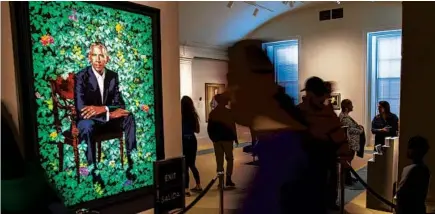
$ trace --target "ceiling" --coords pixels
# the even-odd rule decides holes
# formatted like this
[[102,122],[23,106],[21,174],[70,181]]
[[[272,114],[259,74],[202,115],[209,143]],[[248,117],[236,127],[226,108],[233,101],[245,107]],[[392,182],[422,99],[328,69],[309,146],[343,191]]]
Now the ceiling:
[[[230,3],[226,1],[179,1],[179,13],[180,43],[183,45],[197,46],[215,48],[224,48],[237,41],[243,38],[251,32],[268,21],[288,11],[314,4],[315,2],[295,2],[292,7],[285,5],[282,1],[250,2],[265,7],[266,9],[259,8],[258,14],[255,17],[253,14],[256,7],[247,3],[240,1],[235,1],[231,8],[226,6]],[[272,12],[267,10],[272,10]]]

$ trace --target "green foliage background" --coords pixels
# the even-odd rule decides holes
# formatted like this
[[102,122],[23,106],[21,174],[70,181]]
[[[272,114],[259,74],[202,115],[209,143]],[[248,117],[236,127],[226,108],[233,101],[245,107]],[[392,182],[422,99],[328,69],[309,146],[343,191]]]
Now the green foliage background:
[[[35,98],[37,105],[37,124],[41,163],[47,174],[49,179],[56,187],[63,197],[65,204],[69,206],[88,201],[151,185],[153,181],[152,164],[156,157],[156,149],[154,95],[151,18],[146,16],[82,2],[56,1],[45,2],[33,1],[29,3],[34,75]],[[72,147],[64,144],[64,162],[63,171],[59,171],[59,157],[57,143],[64,143],[64,136],[56,131],[54,124],[53,109],[53,103],[49,81],[60,77],[67,78],[69,73],[76,73],[89,65],[87,58],[88,50],[91,42],[102,42],[107,46],[110,58],[107,68],[118,73],[120,81],[120,88],[128,110],[135,115],[136,123],[138,147],[133,153],[134,167],[132,172],[138,176],[136,181],[132,183],[126,179],[127,158],[124,157],[125,165],[121,166],[118,140],[111,140],[102,143],[102,160],[98,165],[99,171],[106,185],[106,189],[92,183],[92,175],[81,174],[79,183],[76,176],[76,166]],[[85,154],[86,144],[82,142],[79,146],[80,166],[82,171],[90,171],[91,165],[88,169]],[[70,120],[66,118],[61,121],[62,125],[62,132],[70,130]],[[64,110],[60,112],[61,116],[65,114]]]

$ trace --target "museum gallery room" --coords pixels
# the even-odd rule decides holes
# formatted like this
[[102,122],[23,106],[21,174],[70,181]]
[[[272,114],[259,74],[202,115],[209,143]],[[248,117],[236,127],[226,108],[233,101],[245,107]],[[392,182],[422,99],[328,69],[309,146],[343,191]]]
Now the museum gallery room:
[[[360,125],[365,141],[349,165],[356,183],[346,185],[341,181],[338,186],[338,213],[367,214],[394,213],[396,191],[405,167],[411,164],[407,155],[409,138],[418,135],[427,139],[430,148],[424,159],[430,172],[435,172],[435,135],[432,123],[435,119],[433,96],[435,73],[435,27],[435,2],[331,1],[187,1],[83,2],[57,1],[3,2],[1,8],[2,170],[2,212],[9,213],[99,213],[107,214],[132,213],[199,213],[239,213],[260,161],[254,152],[254,135],[245,124],[236,124],[237,140],[233,150],[234,164],[232,179],[237,187],[223,190],[224,173],[216,173],[218,154],[208,132],[210,113],[216,109],[218,94],[233,93],[229,73],[244,72],[233,64],[244,59],[237,56],[241,40],[256,40],[273,65],[273,85],[279,85],[297,106],[305,97],[305,82],[311,77],[316,76],[333,84],[331,95],[328,100],[337,115],[344,111],[342,105],[350,99],[353,110],[350,115],[353,122]],[[197,176],[185,170],[190,167],[183,153],[182,105],[180,101],[185,96],[190,97],[198,117],[195,139],[196,164],[204,190],[190,193],[184,182],[191,187],[198,185]],[[382,101],[387,101],[392,115],[398,115],[396,135],[381,140],[384,146],[375,146],[374,126]],[[435,213],[435,180],[431,176],[425,201],[426,213]],[[252,94],[267,86],[266,79],[245,84],[252,86]],[[259,103],[262,97],[255,94],[251,106],[270,106]],[[260,121],[258,127],[268,126],[270,119]],[[242,76],[241,83],[251,80]],[[309,206],[304,213],[312,213]],[[307,194],[317,197],[314,191]],[[338,163],[340,173],[343,165]]]

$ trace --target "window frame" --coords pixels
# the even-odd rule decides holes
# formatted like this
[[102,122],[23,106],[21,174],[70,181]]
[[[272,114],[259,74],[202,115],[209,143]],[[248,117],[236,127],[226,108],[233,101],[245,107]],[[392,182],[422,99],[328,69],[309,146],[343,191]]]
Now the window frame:
[[[367,33],[367,63],[368,87],[369,98],[368,101],[368,116],[371,125],[371,121],[377,113],[377,99],[379,96],[378,92],[379,80],[378,75],[379,70],[378,55],[377,47],[379,38],[386,38],[399,37],[402,39],[402,29],[393,30],[370,32]],[[401,112],[392,112],[398,115]],[[398,78],[400,82],[400,75]],[[400,101],[400,95],[399,98]]]
[[[283,47],[283,46],[287,47],[296,45],[297,49],[297,69],[296,67],[297,76],[296,80],[295,80],[297,87],[297,95],[296,97],[292,97],[294,100],[295,104],[299,104],[298,103],[300,99],[300,87],[299,83],[300,75],[300,57],[301,53],[300,40],[299,38],[293,38],[291,39],[278,41],[268,42],[263,43],[262,46],[263,49],[266,53],[273,65],[276,65],[277,61],[276,54],[279,47]],[[275,81],[277,84],[282,83],[286,84],[290,83],[293,83],[294,81],[278,81],[278,73],[277,66],[274,66]],[[272,55],[269,54],[268,48],[272,47],[274,51],[271,51]]]

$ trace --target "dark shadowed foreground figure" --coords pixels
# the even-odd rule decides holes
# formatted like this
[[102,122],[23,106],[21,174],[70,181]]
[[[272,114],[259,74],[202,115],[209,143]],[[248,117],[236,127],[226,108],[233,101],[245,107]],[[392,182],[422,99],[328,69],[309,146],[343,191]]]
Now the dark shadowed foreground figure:
[[293,101],[275,82],[273,66],[261,48],[261,41],[255,40],[246,40],[237,43],[229,49],[229,69],[228,76],[229,96],[231,96],[231,107],[237,123],[249,127],[254,130],[259,143],[255,149],[259,159],[259,166],[257,174],[253,177],[246,197],[243,202],[241,213],[246,214],[260,214],[267,213],[276,214],[287,213],[322,214],[327,212],[323,206],[317,206],[311,195],[319,190],[312,188],[308,156],[305,151],[303,141],[306,131],[306,127]]
[[4,197],[1,198],[1,213],[12,214],[37,213],[40,214],[66,214],[67,210],[62,204],[61,200],[57,196],[57,194],[45,179],[44,172],[37,162],[24,160],[18,148],[19,136],[11,115],[2,101],[2,107],[1,122],[2,126],[1,143],[1,155],[2,159],[1,164],[1,193]]
[[428,140],[420,136],[415,136],[410,139],[408,143],[408,152],[407,154],[408,158],[412,160],[412,164],[409,165],[404,168],[401,176],[401,180],[398,186],[397,195],[397,201],[396,214],[426,214],[425,200],[427,196],[430,176],[430,172],[423,160],[424,156],[429,150]]

